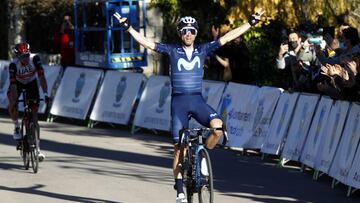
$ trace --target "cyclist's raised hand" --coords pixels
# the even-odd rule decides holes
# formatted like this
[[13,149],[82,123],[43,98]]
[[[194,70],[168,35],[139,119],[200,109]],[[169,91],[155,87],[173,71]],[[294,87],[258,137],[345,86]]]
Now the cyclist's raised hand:
[[251,26],[253,26],[260,22],[262,16],[265,12],[261,7],[259,11],[258,11],[254,14],[250,16],[248,21]]
[[113,15],[118,21],[119,22],[121,26],[123,26],[126,31],[130,28],[130,24],[128,23],[128,19],[126,17],[122,17],[118,12],[115,12]]

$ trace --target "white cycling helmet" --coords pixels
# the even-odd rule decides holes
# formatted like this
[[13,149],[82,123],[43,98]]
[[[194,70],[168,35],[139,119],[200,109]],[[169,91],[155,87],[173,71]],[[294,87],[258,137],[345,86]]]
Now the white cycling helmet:
[[196,29],[197,31],[198,27],[198,24],[195,18],[194,18],[190,16],[184,16],[186,17],[182,17],[177,23],[177,30],[178,32],[185,27],[191,27]]

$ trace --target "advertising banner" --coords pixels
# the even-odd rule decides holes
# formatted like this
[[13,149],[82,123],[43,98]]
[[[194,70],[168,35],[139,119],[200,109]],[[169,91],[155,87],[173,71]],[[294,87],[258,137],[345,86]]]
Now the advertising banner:
[[167,76],[151,76],[146,83],[144,91],[142,92],[138,107],[137,107],[134,120],[134,125],[137,126],[149,129],[155,129],[167,131],[170,131],[170,113],[171,95],[171,91],[170,78]]
[[[208,104],[215,110],[217,110],[218,107],[226,84],[227,83],[215,81],[206,81],[206,79],[203,83],[203,87],[202,92],[203,97],[207,104]],[[200,124],[196,121],[193,119],[191,119],[189,123],[189,128],[194,128],[201,127],[201,124]]]
[[319,146],[323,144],[321,141],[323,140],[322,136],[328,136],[324,134],[324,133],[329,126],[328,124],[328,120],[333,101],[330,97],[324,96],[323,95],[317,107],[315,115],[311,124],[310,130],[305,141],[301,156],[300,157],[300,162],[301,162],[306,165],[313,168],[316,158],[316,156],[318,152]]
[[283,89],[271,87],[262,86],[257,92],[256,101],[253,103],[254,105],[253,109],[256,110],[252,114],[250,124],[251,122],[250,128],[245,129],[244,137],[246,141],[242,147],[252,149],[260,149],[264,142],[265,138],[268,133],[270,122],[273,116],[274,110]]
[[346,179],[345,184],[351,186],[355,188],[360,189],[360,147],[358,147],[356,153],[355,152],[355,157],[351,167],[349,171],[349,174]]
[[314,168],[325,173],[328,173],[331,163],[334,157],[336,151],[339,145],[340,138],[343,131],[346,118],[349,109],[350,103],[346,101],[337,100],[332,106],[329,118],[325,126],[325,130],[322,134],[322,136],[319,147],[317,153]]
[[320,96],[312,94],[306,94],[302,93],[299,97],[298,101],[296,105],[294,115],[292,119],[288,133],[281,156],[286,159],[297,161],[299,160],[303,147],[303,145],[306,139],[309,129],[315,110],[317,104]]
[[67,67],[56,93],[50,112],[53,115],[85,120],[91,104],[98,85],[100,79],[103,73],[103,70],[96,70],[92,69],[71,67]]
[[1,60],[0,61],[0,108],[5,109],[9,108],[8,107],[8,103],[7,92],[9,85],[10,81],[9,80],[9,61]]
[[137,73],[121,72],[112,70],[106,71],[106,73],[100,89],[96,99],[95,104],[90,116],[90,120],[105,122],[121,124],[128,124],[135,101],[139,93],[142,83],[145,78],[143,74]]
[[223,95],[221,104],[219,106],[218,112],[220,113],[226,125],[229,138],[228,146],[233,147],[242,147],[247,140],[244,136],[245,130],[250,128],[251,121],[251,117],[255,107],[254,103],[256,102],[257,94],[259,87],[250,85],[239,84],[230,82],[227,86]]
[[345,183],[348,178],[349,174],[355,155],[359,143],[360,137],[360,130],[359,126],[360,120],[360,105],[353,103],[350,108],[348,117],[347,117],[344,130],[340,140],[340,144],[335,154],[335,156],[330,168],[329,175],[334,178],[343,183]]
[[286,138],[289,127],[295,108],[296,103],[299,95],[300,94],[296,92],[292,93],[285,92],[281,94],[281,95],[275,110],[275,112],[271,120],[271,121],[268,133],[266,137],[263,145],[261,149],[261,152],[269,154],[273,154],[278,155],[283,146],[284,142]]

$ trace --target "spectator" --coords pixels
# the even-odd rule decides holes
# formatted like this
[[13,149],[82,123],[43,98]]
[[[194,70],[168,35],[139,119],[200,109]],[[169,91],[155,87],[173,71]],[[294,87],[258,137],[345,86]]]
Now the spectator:
[[[223,81],[229,81],[239,83],[251,84],[255,84],[255,78],[253,73],[250,67],[250,54],[249,50],[243,40],[241,35],[229,43],[219,49],[215,51],[217,61],[224,67],[223,76]],[[219,38],[219,32],[215,30],[213,26],[212,33],[214,39]]]
[[284,41],[280,46],[277,59],[277,68],[285,71],[286,76],[288,80],[287,84],[285,84],[285,88],[289,90],[308,91],[310,87],[309,83],[311,78],[314,71],[313,68],[316,62],[316,56],[310,45],[307,40],[303,43],[299,34],[295,31],[291,31],[288,36],[288,40]]
[[75,64],[74,63],[74,27],[71,21],[71,17],[70,14],[65,14],[64,17],[59,33],[55,38],[55,43],[59,46],[61,58],[61,65],[64,67]]
[[[210,80],[226,81],[230,81],[231,79],[231,72],[230,68],[229,59],[224,57],[221,57],[215,54],[216,53],[212,53],[206,58],[204,73],[204,78]],[[217,27],[213,25],[211,29],[213,40],[217,40],[220,36],[220,29]]]

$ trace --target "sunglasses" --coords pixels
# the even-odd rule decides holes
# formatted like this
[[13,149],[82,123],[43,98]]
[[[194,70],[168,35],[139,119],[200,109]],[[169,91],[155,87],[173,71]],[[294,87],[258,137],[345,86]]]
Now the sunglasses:
[[180,30],[181,35],[185,35],[189,32],[193,35],[195,35],[197,32],[198,31],[194,28],[184,28]]

